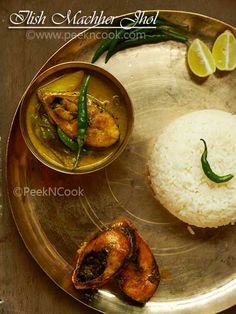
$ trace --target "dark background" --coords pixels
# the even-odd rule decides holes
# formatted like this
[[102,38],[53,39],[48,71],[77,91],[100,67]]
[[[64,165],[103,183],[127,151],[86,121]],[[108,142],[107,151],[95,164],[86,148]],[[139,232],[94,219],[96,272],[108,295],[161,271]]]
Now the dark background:
[[[68,8],[75,12],[80,9],[84,15],[90,15],[94,10],[98,11],[103,10],[106,15],[118,15],[132,11],[149,9],[166,9],[190,11],[199,13],[220,19],[236,27],[236,0],[230,0],[139,0],[121,0],[117,1],[99,0],[73,0],[69,1],[61,0],[54,1],[18,0],[0,0],[1,43],[0,56],[1,63],[0,72],[1,85],[0,94],[0,107],[3,166],[4,162],[5,146],[10,124],[20,98],[30,81],[39,69],[45,62],[59,47],[65,43],[62,39],[26,39],[26,30],[8,30],[9,14],[25,9],[37,12],[44,10],[47,17],[56,12],[67,12]],[[0,209],[0,313],[43,313],[47,314],[74,313],[88,314],[97,313],[80,304],[62,291],[48,278],[28,253],[17,232],[3,192],[3,205]],[[236,313],[236,307],[224,312],[224,314],[231,314]],[[3,183],[3,191],[6,189]]]

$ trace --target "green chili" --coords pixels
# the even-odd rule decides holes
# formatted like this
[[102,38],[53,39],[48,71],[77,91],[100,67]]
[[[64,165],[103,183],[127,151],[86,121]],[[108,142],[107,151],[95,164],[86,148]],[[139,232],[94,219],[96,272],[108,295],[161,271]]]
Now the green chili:
[[135,46],[136,46],[148,43],[156,43],[171,40],[173,40],[186,43],[188,40],[186,36],[174,34],[160,34],[156,35],[148,35],[143,38],[140,38],[127,40],[117,45],[115,50],[113,51],[113,55],[114,54],[119,51],[125,49]]
[[57,133],[62,143],[73,151],[76,152],[78,151],[78,143],[66,135],[60,127],[57,127]]
[[[189,30],[187,25],[180,25],[169,21],[159,17],[155,25],[150,25],[150,28],[142,28],[142,26],[147,26],[147,24],[141,24],[137,25],[136,22],[129,23],[126,27],[128,26],[128,29],[123,28],[118,31],[113,38],[110,38],[103,40],[97,49],[92,59],[93,64],[104,52],[108,50],[108,52],[106,56],[105,63],[107,63],[111,56],[121,49],[118,49],[119,44],[122,44],[128,41],[127,46],[131,47],[134,45],[142,44],[150,42],[159,42],[159,40],[154,41],[154,38],[150,39],[149,37],[146,42],[143,38],[136,38],[130,39],[132,38],[126,40],[125,34],[132,35],[139,32],[144,33],[148,35],[158,35],[162,34],[169,35],[173,35],[170,39],[178,41],[184,42],[188,44],[187,37],[177,33],[176,30],[183,31]],[[162,41],[169,40],[169,39],[165,39]],[[166,31],[168,33],[162,33]],[[133,45],[131,44],[133,40]],[[155,28],[152,27],[155,26]]]
[[[63,144],[69,148],[70,148],[71,151],[76,152],[78,151],[78,143],[74,140],[70,138],[70,137],[66,135],[60,127],[57,128],[57,133],[59,137],[59,138]],[[86,148],[84,146],[81,151],[81,154],[85,155],[89,155],[91,152],[92,151]]]
[[230,180],[235,176],[231,174],[220,176],[214,173],[211,168],[208,161],[207,160],[207,153],[208,155],[207,145],[204,139],[201,139],[201,140],[204,144],[204,151],[201,157],[201,160],[202,168],[206,176],[212,181],[216,183],[222,183],[226,182]]
[[183,42],[187,44],[189,44],[189,41],[187,36],[176,32],[175,30],[168,28],[162,28],[158,30],[160,31],[160,33],[168,36],[172,36],[172,39],[178,41]]
[[126,30],[128,29],[123,28],[118,31],[115,36],[112,40],[109,46],[105,61],[106,64],[110,58],[115,50],[118,42],[120,41],[122,37],[125,33],[129,33],[129,30],[132,29],[133,25],[134,27],[136,23],[132,22],[134,23],[130,23],[125,27],[129,27],[130,29]]
[[74,165],[74,169],[76,168],[78,163],[81,151],[83,147],[85,138],[87,131],[88,118],[87,115],[87,94],[88,86],[90,79],[91,75],[87,75],[83,82],[80,92],[79,98],[78,101],[78,119],[77,117],[78,125],[78,131],[77,135],[78,149],[76,160]]
[[107,50],[108,50],[109,47],[113,39],[114,38],[106,38],[108,39],[104,39],[98,47],[92,59],[92,63],[96,62],[99,57]]

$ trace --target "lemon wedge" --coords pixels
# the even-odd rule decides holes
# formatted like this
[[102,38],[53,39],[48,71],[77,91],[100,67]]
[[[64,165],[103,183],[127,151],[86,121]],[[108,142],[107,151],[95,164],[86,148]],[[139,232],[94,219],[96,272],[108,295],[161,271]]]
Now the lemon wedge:
[[206,77],[215,72],[216,68],[215,61],[213,57],[211,52],[205,43],[199,39],[195,39],[191,44],[188,50],[187,58],[188,64],[192,72],[196,75],[200,77]]
[[232,32],[228,30],[225,31],[225,32],[218,36],[213,46],[212,53],[215,60],[216,66],[219,70],[224,71],[230,71],[235,69],[236,67],[236,40]]

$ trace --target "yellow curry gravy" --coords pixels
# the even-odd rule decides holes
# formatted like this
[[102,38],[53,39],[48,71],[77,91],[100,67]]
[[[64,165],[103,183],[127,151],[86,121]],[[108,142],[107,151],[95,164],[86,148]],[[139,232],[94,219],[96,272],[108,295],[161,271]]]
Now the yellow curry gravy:
[[[102,149],[89,149],[89,154],[81,154],[78,166],[81,169],[88,170],[99,167],[100,164],[103,163],[113,155],[117,150],[121,143],[124,139],[127,131],[127,118],[128,116],[126,107],[123,98],[115,84],[106,78],[102,77],[98,74],[93,73],[88,88],[88,94],[105,103],[105,108],[115,119],[120,131],[120,138],[115,144],[110,147]],[[34,122],[36,117],[42,114],[42,106],[37,95],[37,89],[33,94],[30,99],[26,116],[26,123],[29,136],[31,141],[41,156],[53,165],[72,170],[76,157],[76,153],[72,151],[68,148],[59,140],[58,136],[53,140],[47,142],[38,136],[36,131]],[[78,90],[73,91],[79,91],[79,87]]]

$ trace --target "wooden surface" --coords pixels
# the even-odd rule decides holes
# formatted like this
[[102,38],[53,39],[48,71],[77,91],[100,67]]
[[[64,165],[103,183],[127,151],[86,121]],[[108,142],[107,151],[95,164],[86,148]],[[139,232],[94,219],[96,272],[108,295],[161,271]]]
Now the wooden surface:
[[[236,0],[230,0],[187,0],[138,0],[134,1],[126,0],[112,1],[102,0],[70,1],[58,0],[53,2],[44,0],[39,1],[9,0],[1,0],[0,4],[1,16],[1,44],[0,55],[1,65],[0,69],[1,85],[0,93],[1,101],[0,109],[3,161],[4,166],[5,145],[10,124],[18,102],[28,84],[37,71],[51,55],[56,50],[64,43],[64,39],[26,39],[26,32],[22,30],[8,30],[9,14],[22,9],[30,9],[36,11],[44,10],[46,15],[57,12],[66,12],[69,8],[73,11],[82,10],[84,15],[88,14],[95,10],[103,10],[108,15],[117,15],[140,9],[172,9],[197,12],[224,20],[236,27]],[[75,301],[61,290],[46,276],[27,251],[21,239],[18,234],[7,203],[4,182],[3,180],[3,204],[0,208],[0,313],[40,313],[49,314],[72,313],[91,314],[96,312]],[[236,307],[223,312],[227,314],[236,313]]]

